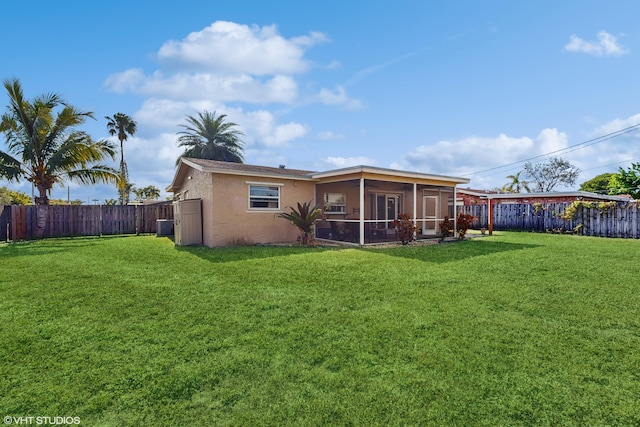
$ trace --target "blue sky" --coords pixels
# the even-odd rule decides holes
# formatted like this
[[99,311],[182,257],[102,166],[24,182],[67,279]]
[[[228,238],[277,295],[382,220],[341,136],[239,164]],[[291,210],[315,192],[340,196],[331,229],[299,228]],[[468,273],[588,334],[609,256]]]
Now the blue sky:
[[[578,144],[600,135],[640,123],[638,74],[640,69],[640,32],[637,25],[640,4],[635,1],[547,1],[525,2],[493,1],[279,1],[275,2],[247,1],[220,2],[185,0],[180,2],[122,1],[105,2],[8,2],[0,16],[0,37],[3,43],[0,79],[19,78],[28,97],[55,91],[80,109],[94,111],[96,119],[83,127],[96,139],[108,138],[105,117],[121,111],[137,120],[139,132],[124,145],[131,181],[139,187],[153,184],[164,190],[173,177],[175,160],[181,151],[175,144],[184,117],[206,110],[226,114],[244,132],[246,163],[323,171],[357,164],[449,175],[470,177],[472,188],[498,188],[509,181],[504,177],[520,170],[523,164],[491,169]],[[557,153],[583,170],[577,183],[640,161],[640,133],[632,133],[584,148]],[[115,188],[107,186],[84,187],[70,184],[71,198],[90,202],[118,197]],[[52,197],[67,198],[67,188],[55,188]],[[30,184],[9,186],[30,193]],[[0,108],[8,104],[5,92],[1,92]]]

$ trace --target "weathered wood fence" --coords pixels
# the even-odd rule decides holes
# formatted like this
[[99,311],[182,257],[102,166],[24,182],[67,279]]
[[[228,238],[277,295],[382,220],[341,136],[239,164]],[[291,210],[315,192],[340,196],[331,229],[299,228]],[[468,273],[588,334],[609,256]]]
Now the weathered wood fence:
[[[493,230],[516,230],[542,232],[572,232],[583,235],[604,237],[627,238],[640,238],[640,208],[637,203],[620,202],[614,206],[610,204],[592,207],[580,206],[572,220],[566,220],[561,217],[572,203],[532,204],[492,204]],[[471,206],[459,206],[457,211],[475,216],[479,219],[471,224],[473,228],[488,228],[488,205],[473,205]]]
[[[173,219],[173,210],[171,202],[144,205],[92,205],[88,206],[76,205],[63,205],[49,206],[47,213],[47,223],[45,228],[44,237],[82,236],[152,233],[156,233],[156,220],[161,219]],[[36,225],[37,211],[37,206],[21,206],[17,205],[5,206],[0,205],[0,241],[11,240],[15,241],[33,238]]]

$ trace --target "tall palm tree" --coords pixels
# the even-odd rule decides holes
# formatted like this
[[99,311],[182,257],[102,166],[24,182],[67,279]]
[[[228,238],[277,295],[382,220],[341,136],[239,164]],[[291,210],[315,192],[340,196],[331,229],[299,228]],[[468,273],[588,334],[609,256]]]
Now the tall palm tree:
[[225,122],[226,115],[223,114],[218,116],[213,112],[204,111],[203,113],[198,113],[198,117],[187,116],[187,125],[181,125],[185,130],[178,132],[178,146],[186,148],[177,160],[176,165],[182,157],[189,157],[230,162],[241,163],[244,161],[242,152],[244,143],[241,139],[243,132],[233,129],[237,124],[230,122]]
[[104,116],[108,120],[107,127],[108,131],[111,136],[117,136],[120,142],[120,151],[121,155],[120,168],[120,178],[118,184],[121,204],[127,204],[129,192],[127,191],[128,175],[128,169],[124,159],[123,142],[127,140],[129,136],[133,136],[136,132],[137,128],[136,122],[128,115],[121,113],[117,113],[112,116],[114,117]]
[[0,119],[0,133],[5,135],[7,151],[0,150],[0,176],[15,182],[25,179],[33,184],[39,193],[34,202],[38,205],[35,237],[43,237],[49,202],[48,195],[55,184],[63,185],[66,179],[84,184],[116,182],[118,177],[115,169],[99,163],[107,157],[115,158],[115,147],[107,141],[94,141],[86,132],[76,129],[89,118],[93,118],[93,113],[80,111],[65,102],[56,94],[47,94],[37,97],[30,101],[24,98],[23,90],[18,79],[10,79],[3,82],[10,101],[6,111]]
[[503,191],[511,193],[521,193],[523,189],[530,193],[529,185],[529,181],[520,181],[520,177],[522,170],[514,175],[508,175],[506,178],[512,181],[504,186],[503,187]]

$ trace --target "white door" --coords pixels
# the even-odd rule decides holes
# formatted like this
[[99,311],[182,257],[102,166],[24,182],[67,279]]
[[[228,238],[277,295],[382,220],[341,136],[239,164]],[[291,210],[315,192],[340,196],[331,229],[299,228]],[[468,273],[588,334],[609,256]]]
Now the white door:
[[423,208],[422,231],[422,235],[436,235],[437,226],[438,196],[423,196]]

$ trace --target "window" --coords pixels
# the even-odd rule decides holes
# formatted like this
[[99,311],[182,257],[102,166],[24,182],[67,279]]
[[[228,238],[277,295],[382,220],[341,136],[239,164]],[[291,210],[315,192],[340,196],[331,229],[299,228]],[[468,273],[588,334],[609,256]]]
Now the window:
[[249,185],[249,209],[265,209],[280,210],[280,186],[260,185]]
[[346,197],[344,193],[324,193],[325,212],[331,214],[331,213],[338,214],[346,214]]

